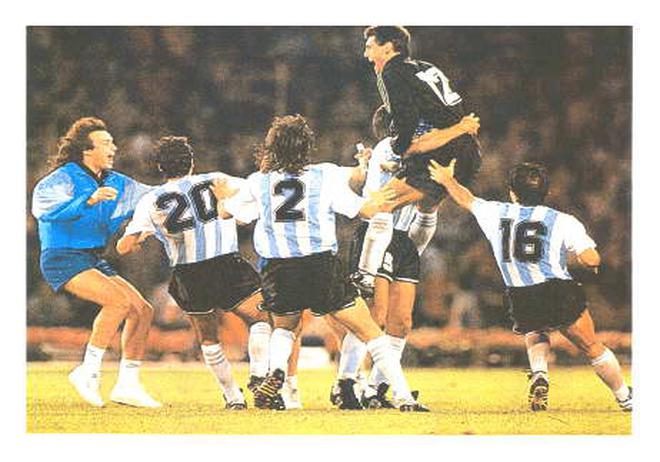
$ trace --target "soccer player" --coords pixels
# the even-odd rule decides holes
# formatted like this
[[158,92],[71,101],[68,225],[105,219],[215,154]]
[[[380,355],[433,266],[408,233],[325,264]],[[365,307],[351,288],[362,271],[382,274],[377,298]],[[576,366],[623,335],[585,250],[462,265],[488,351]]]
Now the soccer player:
[[116,249],[121,255],[139,250],[141,241],[154,234],[165,248],[172,268],[169,292],[191,321],[201,348],[203,360],[218,382],[229,410],[242,410],[247,408],[243,393],[233,378],[230,364],[226,358],[218,337],[218,322],[216,310],[232,311],[244,320],[249,327],[248,353],[250,360],[250,381],[247,388],[253,390],[263,381],[268,371],[268,349],[271,332],[268,315],[256,308],[262,301],[260,278],[256,271],[239,253],[235,220],[225,214],[219,214],[216,199],[211,189],[213,180],[224,178],[235,187],[245,180],[228,176],[220,172],[193,175],[194,153],[186,137],[166,136],[159,140],[155,154],[156,166],[166,179],[164,184],[155,188],[142,198],[138,204],[134,215]]
[[532,411],[545,410],[548,405],[548,357],[550,350],[548,331],[557,329],[588,358],[595,372],[610,389],[621,409],[625,411],[632,411],[632,389],[626,385],[618,362],[613,352],[596,339],[594,324],[586,305],[586,300],[582,285],[573,280],[566,267],[567,253],[574,252],[581,264],[597,273],[600,260],[595,243],[587,233],[583,224],[574,217],[543,205],[549,186],[549,180],[545,167],[535,163],[522,163],[511,171],[509,179],[509,194],[511,202],[487,201],[476,197],[454,178],[454,159],[447,168],[432,160],[429,169],[432,179],[444,186],[458,205],[472,212],[490,243],[506,287],[505,294],[515,331],[524,335],[532,372],[529,389],[529,400]]
[[[417,213],[414,204],[408,204],[393,212],[394,231],[383,262],[376,274],[372,315],[378,324],[384,328],[394,353],[400,362],[408,334],[412,328],[412,313],[415,299],[416,285],[419,281],[420,267],[420,256],[423,248],[418,248],[409,235],[411,226]],[[349,332],[343,339],[337,379],[330,399],[342,409],[358,409],[363,406],[372,408],[392,406],[385,397],[388,387],[385,377],[377,367],[373,367],[361,404],[355,393],[358,370],[366,352],[366,346]],[[391,166],[398,164],[399,157],[391,150],[391,138],[387,134],[391,118],[385,107],[380,105],[372,117],[372,130],[375,137],[381,140],[374,148],[370,156],[363,193],[365,197],[382,188],[394,175]],[[479,118],[470,114],[448,129],[443,130],[433,129],[412,142],[407,154],[414,155],[428,146],[437,148],[466,133],[476,133],[479,127]],[[356,270],[368,223],[364,221],[356,231],[351,254],[351,268]]]
[[[365,46],[364,55],[373,65],[380,96],[391,117],[391,146],[394,154],[402,157],[402,166],[388,185],[398,191],[397,206],[417,201],[419,210],[411,226],[411,237],[419,249],[423,249],[434,235],[437,224],[437,208],[446,195],[446,191],[428,178],[427,169],[429,160],[434,159],[445,166],[453,158],[457,159],[456,169],[457,179],[468,185],[479,169],[481,162],[479,147],[474,134],[465,133],[440,147],[426,147],[415,156],[406,153],[415,138],[435,128],[445,129],[459,122],[467,113],[463,107],[462,97],[450,87],[449,80],[439,68],[428,62],[411,59],[409,55],[410,34],[405,28],[398,26],[372,26],[364,30]],[[391,215],[378,213],[370,222],[359,268],[369,275],[374,275],[382,263],[385,249],[390,240],[393,227]]]
[[225,200],[231,193],[218,184],[216,194],[227,211],[242,222],[257,220],[254,232],[255,251],[266,260],[263,270],[264,309],[272,314],[274,326],[270,347],[270,373],[255,394],[256,406],[262,408],[277,408],[278,394],[285,380],[285,372],[302,311],[308,308],[317,316],[329,315],[365,342],[375,364],[383,370],[393,389],[395,401],[401,411],[425,412],[429,410],[415,401],[411,394],[400,366],[390,351],[388,339],[374,322],[363,300],[356,296],[355,288],[345,279],[337,253],[335,214],[340,213],[350,218],[358,215],[370,217],[383,207],[389,194],[386,190],[378,192],[368,200],[357,195],[348,188],[345,174],[339,166],[330,163],[312,164],[310,158],[315,136],[303,116],[275,117],[266,136],[264,148],[268,151],[272,164],[268,172],[256,172],[248,177],[247,184],[235,197]]
[[105,246],[122,222],[131,215],[139,197],[148,191],[148,187],[112,169],[117,149],[104,121],[93,117],[85,117],[75,121],[59,141],[57,154],[53,159],[54,170],[38,182],[33,192],[32,213],[38,221],[39,235],[41,245],[40,268],[47,283],[56,291],[64,290],[80,298],[101,306],[100,310],[94,321],[90,338],[85,351],[83,362],[70,373],[69,379],[80,396],[91,405],[98,407],[105,406],[99,392],[103,354],[123,321],[124,327],[121,336],[122,357],[120,363],[118,380],[110,396],[111,401],[141,407],[158,407],[162,405],[145,392],[139,380],[139,368],[145,352],[147,335],[153,315],[152,307],[129,282],[122,278],[102,256]]

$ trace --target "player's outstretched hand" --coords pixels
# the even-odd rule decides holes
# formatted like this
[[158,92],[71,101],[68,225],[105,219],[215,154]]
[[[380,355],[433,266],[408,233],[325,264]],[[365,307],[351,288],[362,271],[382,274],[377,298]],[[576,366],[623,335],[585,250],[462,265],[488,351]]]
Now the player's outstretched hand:
[[443,185],[446,181],[454,176],[454,169],[456,161],[455,158],[450,161],[449,166],[445,167],[440,164],[434,160],[431,160],[428,168],[431,178],[436,182]]
[[460,120],[460,125],[464,132],[472,135],[476,135],[480,127],[480,118],[473,113],[471,113],[467,116],[465,116]]
[[386,211],[395,204],[394,200],[397,196],[397,191],[389,186],[387,186],[379,190],[374,192],[370,194],[369,200],[373,205],[382,210]]
[[227,179],[222,178],[213,180],[211,188],[214,194],[219,201],[229,198],[235,195],[239,190],[238,188],[234,188],[229,186]]
[[113,200],[117,198],[118,192],[115,188],[105,186],[97,189],[90,197],[87,201],[87,205],[93,205],[99,202],[107,200]]

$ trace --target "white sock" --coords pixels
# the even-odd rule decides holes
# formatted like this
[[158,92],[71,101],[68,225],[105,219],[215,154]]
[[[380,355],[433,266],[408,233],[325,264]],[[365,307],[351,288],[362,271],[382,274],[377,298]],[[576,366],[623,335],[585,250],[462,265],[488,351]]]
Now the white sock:
[[366,344],[357,338],[354,334],[349,332],[344,337],[342,343],[337,377],[340,379],[356,379],[358,370],[367,352]]
[[392,238],[393,232],[393,217],[391,213],[380,212],[371,218],[363,241],[363,245],[359,263],[359,269],[371,275],[375,275],[382,264],[384,256]]
[[285,380],[285,384],[292,390],[296,390],[298,387],[297,376],[287,376]]
[[270,339],[272,332],[271,326],[265,322],[258,322],[250,326],[248,344],[249,366],[249,372],[251,376],[265,377],[268,372]]
[[415,244],[419,255],[421,255],[435,234],[437,226],[437,212],[428,213],[424,213],[417,210],[416,216],[409,229],[408,235]]
[[229,362],[226,358],[220,344],[214,344],[210,345],[202,345],[201,348],[205,365],[211,370],[224,394],[227,402],[230,403],[238,401],[243,401],[243,397],[238,386],[234,380],[232,375],[231,366]]
[[280,369],[286,373],[288,364],[289,357],[291,354],[295,337],[295,333],[289,330],[280,328],[277,328],[273,330],[270,341],[270,371],[272,372],[276,369]]
[[88,343],[86,348],[82,365],[85,369],[91,373],[96,373],[100,372],[102,361],[103,356],[106,350],[105,348],[99,348],[92,345]]
[[[406,344],[406,339],[388,335],[386,335],[390,343],[390,348],[396,360],[401,363],[402,354]],[[376,389],[378,385],[383,382],[387,382],[387,379],[382,371],[374,363],[369,379],[369,384]]]
[[525,339],[530,367],[533,373],[542,372],[548,374],[548,358],[550,351],[550,343],[549,336],[544,332],[532,332],[525,335]]
[[131,385],[139,384],[139,373],[141,361],[135,360],[130,360],[123,358],[120,360],[118,378],[117,382],[122,384]]
[[367,343],[367,348],[374,362],[375,367],[381,370],[383,374],[392,388],[394,399],[406,402],[414,401],[411,394],[400,364],[396,359],[389,339],[385,334],[372,340]]
[[619,363],[612,351],[606,348],[604,353],[600,356],[591,361],[591,363],[596,373],[601,379],[611,390],[617,399],[622,400],[628,398],[628,388],[623,377]]

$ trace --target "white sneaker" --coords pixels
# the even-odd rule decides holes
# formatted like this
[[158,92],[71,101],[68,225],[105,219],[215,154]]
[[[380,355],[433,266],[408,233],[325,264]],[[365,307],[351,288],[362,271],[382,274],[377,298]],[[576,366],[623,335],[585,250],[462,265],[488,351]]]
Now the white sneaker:
[[110,400],[117,403],[137,407],[158,408],[162,406],[162,404],[154,399],[145,391],[140,383],[138,383],[127,385],[117,383],[113,389],[110,396]]
[[281,395],[284,402],[285,408],[288,410],[299,409],[303,408],[302,404],[300,400],[300,394],[298,388],[292,388],[286,381],[281,390]]
[[80,365],[75,368],[69,375],[68,378],[70,382],[74,387],[81,398],[93,406],[98,407],[103,407],[104,403],[99,393],[100,385],[100,372],[90,373],[87,371]]

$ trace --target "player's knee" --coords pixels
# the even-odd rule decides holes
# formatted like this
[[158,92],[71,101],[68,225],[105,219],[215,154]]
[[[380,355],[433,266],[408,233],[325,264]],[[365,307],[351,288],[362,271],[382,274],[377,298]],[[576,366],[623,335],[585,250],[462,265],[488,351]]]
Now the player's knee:
[[392,314],[388,317],[387,326],[387,333],[399,337],[406,337],[410,332],[412,328],[412,318],[411,314],[405,313],[397,313],[393,315]]
[[592,360],[602,356],[605,351],[605,346],[601,342],[593,341],[595,342],[586,343],[577,346],[580,350],[588,359]]

